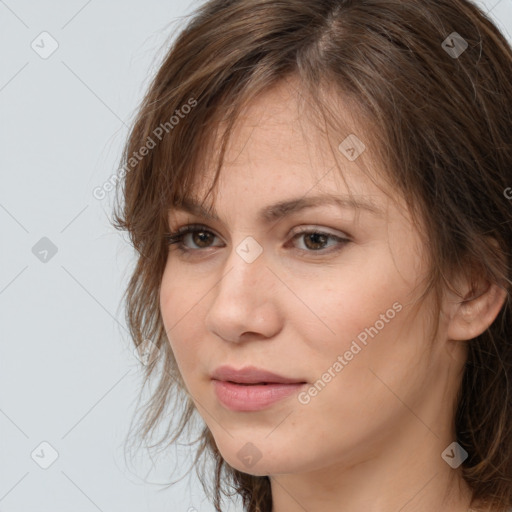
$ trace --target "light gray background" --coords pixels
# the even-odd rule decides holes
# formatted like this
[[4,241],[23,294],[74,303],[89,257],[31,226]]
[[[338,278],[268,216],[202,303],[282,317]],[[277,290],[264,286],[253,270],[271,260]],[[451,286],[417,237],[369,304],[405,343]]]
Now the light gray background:
[[[100,201],[92,193],[117,172],[121,149],[134,113],[164,51],[166,42],[184,25],[183,17],[200,4],[181,1],[88,0],[54,1],[0,0],[0,350],[0,512],[77,512],[212,511],[193,471],[171,489],[159,490],[176,464],[175,480],[184,474],[192,459],[186,447],[171,450],[168,457],[153,462],[141,451],[136,463],[124,461],[123,445],[141,383],[140,363],[133,354],[125,323],[121,300],[134,259],[131,247],[108,223],[113,201],[113,191]],[[512,42],[512,0],[480,2]],[[43,263],[31,250],[45,236],[57,247],[57,253]],[[34,39],[41,52],[51,49],[51,40],[39,35],[46,30],[60,46],[45,60],[30,47]],[[38,465],[52,455],[42,441],[48,442],[60,455],[47,470]]]

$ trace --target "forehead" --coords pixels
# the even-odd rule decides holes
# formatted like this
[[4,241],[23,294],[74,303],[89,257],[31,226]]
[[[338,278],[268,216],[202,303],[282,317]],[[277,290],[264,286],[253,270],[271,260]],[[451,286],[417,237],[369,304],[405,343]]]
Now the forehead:
[[[257,189],[265,188],[274,201],[265,201],[268,207],[260,212],[261,221],[270,221],[295,208],[322,201],[319,196],[327,194],[341,196],[329,199],[346,207],[382,214],[387,202],[382,191],[383,182],[377,178],[378,186],[371,182],[382,172],[372,159],[372,142],[363,126],[355,122],[353,113],[339,99],[331,104],[336,110],[336,125],[329,129],[326,123],[322,128],[322,116],[316,112],[310,100],[302,95],[296,84],[282,81],[272,88],[265,91],[248,103],[238,116],[229,138],[217,186],[221,188],[226,184],[236,186],[239,194],[249,194]],[[226,125],[219,122],[204,148],[201,160],[201,170],[196,172],[191,186],[184,194],[183,206],[185,211],[200,213],[204,216],[212,216],[215,199],[208,198],[202,208],[200,204],[213,183],[223,135]],[[347,151],[358,140],[360,155],[352,159]]]
[[[239,114],[229,141],[225,164],[227,168],[232,164],[247,165],[252,163],[256,164],[263,160],[272,160],[275,164],[284,163],[288,171],[292,166],[303,167],[305,162],[312,167],[325,166],[329,161],[332,165],[332,147],[337,148],[340,142],[338,132],[357,133],[363,138],[362,129],[356,123],[348,108],[336,108],[336,131],[331,129],[330,133],[321,112],[308,96],[304,94],[295,82],[282,81],[260,94],[246,105]],[[219,147],[218,140],[223,134],[224,127],[221,123],[214,147]],[[358,169],[356,163],[354,170]]]

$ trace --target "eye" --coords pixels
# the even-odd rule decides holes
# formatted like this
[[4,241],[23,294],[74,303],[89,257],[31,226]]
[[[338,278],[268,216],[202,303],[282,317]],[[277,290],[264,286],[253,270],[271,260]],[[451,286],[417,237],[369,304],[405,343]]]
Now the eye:
[[[208,248],[208,243],[217,236],[205,226],[199,225],[189,225],[181,228],[174,232],[167,235],[166,237],[169,245],[176,244],[179,250],[185,252]],[[192,235],[191,237],[193,242],[199,247],[191,249],[184,244],[183,241],[188,235]]]
[[[210,245],[217,236],[208,227],[201,225],[187,225],[166,236],[169,245],[176,245],[178,249],[183,253],[187,253],[198,252],[202,249],[206,249],[217,246]],[[339,250],[345,245],[351,241],[348,237],[342,237],[316,229],[309,229],[294,233],[292,240],[302,239],[304,243],[304,248],[295,248],[302,253],[316,253],[325,254],[333,252],[333,249],[326,251],[326,245],[330,239],[336,243],[330,244],[335,246],[334,251]],[[189,245],[183,242],[188,238],[195,247]]]
[[326,245],[330,240],[334,242],[331,246],[335,246],[335,250],[339,250],[344,245],[350,241],[348,238],[335,235],[334,234],[318,230],[313,230],[309,229],[307,230],[303,230],[295,234],[292,239],[294,240],[298,239],[303,241],[304,249],[297,249],[301,251],[312,252],[320,252],[324,254],[332,252],[332,249],[328,251],[324,250],[329,246]]

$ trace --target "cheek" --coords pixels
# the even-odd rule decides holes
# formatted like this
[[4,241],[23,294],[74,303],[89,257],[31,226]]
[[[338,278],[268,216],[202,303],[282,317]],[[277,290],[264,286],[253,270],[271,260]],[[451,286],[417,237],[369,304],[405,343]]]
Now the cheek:
[[417,254],[411,251],[401,250],[400,254],[374,250],[373,255],[369,251],[366,259],[350,265],[331,275],[327,284],[320,288],[311,285],[303,289],[305,304],[312,304],[318,319],[312,314],[295,314],[297,332],[302,332],[302,340],[308,345],[309,361],[316,361],[313,373],[317,379],[336,363],[338,356],[343,356],[342,369],[337,365],[336,375],[345,374],[346,380],[343,385],[349,386],[356,395],[364,394],[364,390],[372,390],[379,384],[371,370],[382,372],[383,377],[399,384],[402,379],[407,379],[410,367],[425,366],[426,360],[421,355],[426,346],[429,329],[426,303],[415,317],[411,308],[414,300],[422,290],[419,284],[422,270],[419,265]]
[[204,292],[193,285],[194,281],[188,277],[180,276],[175,272],[170,272],[166,267],[160,289],[160,310],[166,334],[180,371],[188,386],[189,375],[195,370],[200,355],[201,341],[205,336],[201,329],[202,323],[199,316],[203,314],[204,302]]
[[[310,310],[317,315],[317,333],[323,334],[320,340],[322,345],[328,344],[343,345],[346,341],[350,346],[350,341],[359,334],[363,333],[377,322],[379,330],[383,328],[382,321],[386,325],[396,317],[399,306],[392,304],[405,302],[407,294],[411,291],[409,287],[391,266],[389,262],[374,263],[376,259],[368,258],[364,263],[348,266],[332,273],[324,279],[322,287],[301,284],[301,297]],[[314,329],[314,314],[306,315],[302,312],[294,317]],[[384,321],[380,318],[384,314]],[[364,333],[360,336],[364,340]]]
[[[404,404],[415,407],[428,387],[430,362],[427,354],[421,315],[413,317],[403,304],[390,304],[388,299],[382,301],[384,307],[360,314],[354,302],[341,314],[336,325],[337,337],[332,337],[332,342],[321,344],[311,331],[304,335],[315,342],[303,356],[303,360],[310,360],[310,385],[300,399],[296,419],[306,429],[312,429],[318,433],[313,441],[315,450],[326,451],[325,457],[333,457],[337,449],[349,450],[360,443],[369,447],[391,433],[410,412]],[[388,310],[387,323],[379,318],[380,313],[386,314]]]
[[[344,422],[349,430],[365,429],[364,423],[372,419],[381,425],[381,428],[393,428],[395,419],[405,412],[403,402],[412,406],[420,402],[431,378],[433,362],[428,350],[428,318],[423,309],[416,313],[406,306],[407,297],[398,295],[394,306],[384,299],[382,308],[377,308],[368,316],[358,315],[355,309],[346,314],[354,315],[346,321],[347,330],[342,332],[343,324],[339,324],[340,335],[337,343],[329,344],[328,353],[324,350],[323,367],[317,369],[317,377],[324,381],[329,380],[328,369],[336,375],[321,393],[326,395],[318,399],[316,412],[320,415],[332,413],[334,406],[337,411],[334,415],[336,422]],[[347,415],[348,411],[358,411],[357,416]],[[379,316],[382,312],[384,320]]]

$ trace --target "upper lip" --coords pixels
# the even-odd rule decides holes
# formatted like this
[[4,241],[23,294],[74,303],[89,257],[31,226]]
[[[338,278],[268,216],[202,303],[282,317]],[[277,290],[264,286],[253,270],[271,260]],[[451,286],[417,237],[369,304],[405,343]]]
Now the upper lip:
[[269,371],[252,366],[248,366],[238,369],[225,365],[217,368],[212,372],[211,377],[214,380],[228,381],[245,384],[270,383],[282,383],[286,384],[297,383],[304,383],[304,380],[292,378],[288,378]]

